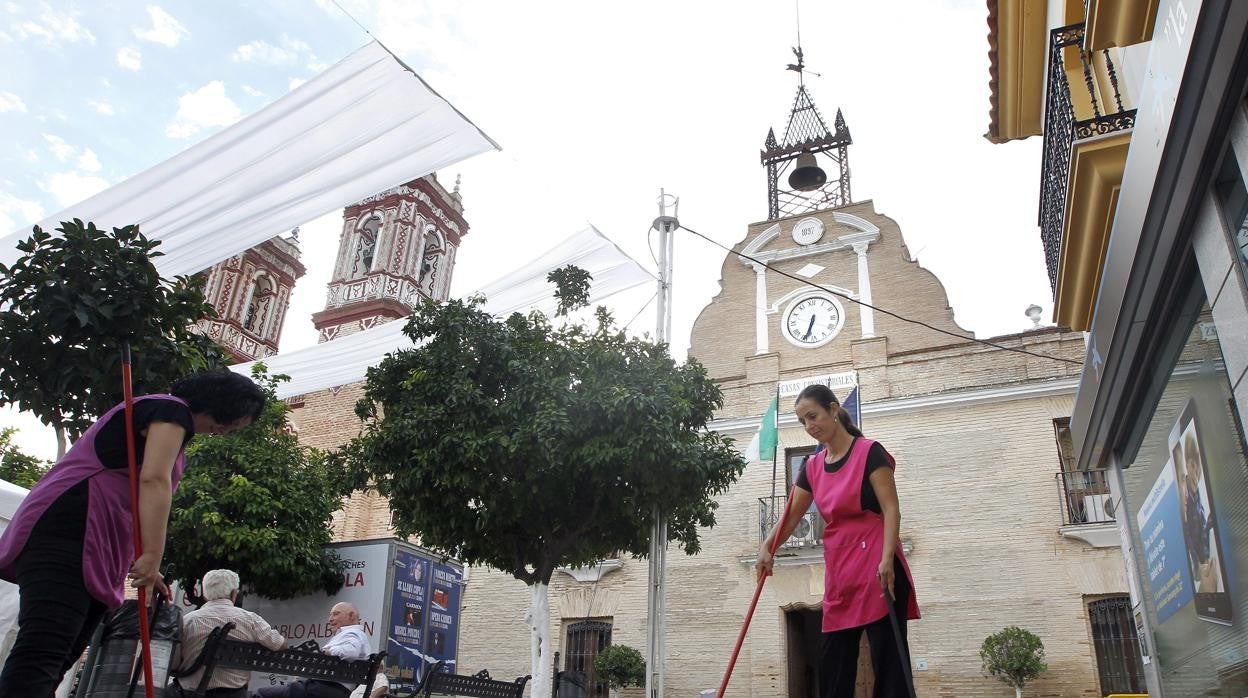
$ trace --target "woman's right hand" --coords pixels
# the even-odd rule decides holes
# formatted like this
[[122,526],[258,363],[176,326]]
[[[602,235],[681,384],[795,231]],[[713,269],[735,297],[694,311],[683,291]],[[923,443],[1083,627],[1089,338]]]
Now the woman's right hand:
[[774,561],[773,555],[769,552],[765,544],[760,549],[756,563],[757,580],[761,582],[765,577],[772,574]]
[[128,576],[132,587],[139,588],[151,588],[154,593],[163,595],[167,598],[172,598],[169,588],[164,582],[159,570],[160,562],[160,557],[153,553],[143,553],[132,565]]

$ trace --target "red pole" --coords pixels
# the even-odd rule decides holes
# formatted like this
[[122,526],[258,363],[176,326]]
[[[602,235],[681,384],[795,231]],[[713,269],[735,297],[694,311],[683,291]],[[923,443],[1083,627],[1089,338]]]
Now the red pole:
[[[724,676],[717,693],[718,698],[723,698],[741,649],[767,577],[767,575],[759,578],[753,597],[749,606]],[[774,566],[774,556],[781,542],[779,533],[784,529],[789,513],[788,503],[792,501],[792,491],[786,501],[785,509],[775,530],[776,534],[769,547],[769,552],[773,557]]]
[[[136,447],[134,436],[132,376],[131,375],[131,355],[129,342],[122,340],[122,372],[124,403],[124,417],[131,500],[134,555],[136,559],[143,554],[140,511],[139,510],[139,486]],[[150,647],[150,631],[147,613],[147,599],[146,588],[140,587],[138,591],[138,614],[140,634],[141,654],[146,698],[154,698],[154,686]]]

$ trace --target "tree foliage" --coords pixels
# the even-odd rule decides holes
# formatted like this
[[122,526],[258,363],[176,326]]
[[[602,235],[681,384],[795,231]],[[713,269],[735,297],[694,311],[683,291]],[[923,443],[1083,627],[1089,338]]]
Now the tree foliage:
[[188,466],[173,502],[165,558],[184,589],[191,589],[204,572],[221,567],[236,570],[249,590],[269,598],[288,598],[318,591],[336,592],[343,583],[339,557],[324,545],[332,541],[331,518],[355,483],[339,465],[331,462],[321,452],[301,446],[286,420],[290,408],[275,396],[275,387],[288,376],[268,376],[262,362],[253,366],[253,377],[270,396],[262,417],[238,434],[199,439],[188,449]]
[[369,371],[366,392],[356,408],[367,428],[343,453],[389,499],[399,535],[418,535],[422,543],[471,564],[487,564],[529,584],[546,584],[557,567],[586,565],[621,551],[645,556],[655,507],[668,522],[670,538],[691,555],[699,550],[699,528],[715,524],[715,496],[730,487],[745,466],[729,440],[705,428],[722,401],[721,392],[695,360],[677,366],[664,345],[626,337],[600,307],[593,327],[566,325],[555,327],[540,313],[495,319],[481,308],[481,298],[420,306],[404,329],[418,347],[393,354]]
[[1043,644],[1039,637],[1027,630],[1014,626],[1010,626],[986,638],[982,644],[980,654],[985,672],[1016,689],[1016,693],[1047,669]]
[[644,659],[638,650],[626,645],[611,645],[599,653],[594,660],[594,668],[596,676],[605,680],[610,688],[622,689],[631,686],[644,686],[646,681],[646,665]]
[[55,236],[35,226],[31,236],[16,246],[24,255],[8,267],[0,264],[0,405],[12,405],[35,414],[42,421],[75,438],[98,416],[120,401],[122,393],[118,354],[122,339],[130,340],[134,358],[132,374],[136,394],[162,391],[175,378],[195,370],[225,364],[223,351],[208,339],[188,328],[196,321],[214,313],[190,278],[162,279],[152,262],[159,242],[147,239],[134,224],[110,232],[76,219],[62,224]]
[[27,489],[32,488],[49,468],[50,464],[23,452],[11,442],[17,430],[11,427],[0,429],[0,479],[7,481]]

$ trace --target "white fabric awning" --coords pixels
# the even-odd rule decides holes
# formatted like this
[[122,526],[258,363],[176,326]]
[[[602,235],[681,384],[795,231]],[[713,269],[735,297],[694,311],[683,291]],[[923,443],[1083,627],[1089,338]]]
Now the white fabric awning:
[[[619,292],[653,281],[655,277],[592,226],[559,243],[538,258],[479,291],[486,296],[485,310],[500,317],[536,309],[550,315],[556,307],[552,285],[546,278],[550,271],[571,264],[591,273],[590,302],[597,303]],[[345,385],[363,380],[369,367],[378,364],[387,353],[414,347],[412,341],[402,333],[406,320],[394,320],[368,330],[296,351],[278,354],[263,360],[270,374],[288,374],[291,380],[278,386],[278,396],[284,398]],[[231,366],[232,370],[249,375],[254,361]]]
[[[62,221],[77,218],[107,229],[138,223],[147,237],[161,241],[155,265],[163,276],[192,274],[324,214],[394,186],[400,185],[498,146],[382,46],[375,41],[350,54],[329,69],[254,114],[161,163],[40,222],[51,233]],[[14,246],[31,232],[25,228],[0,240],[0,262],[11,264],[20,255]]]

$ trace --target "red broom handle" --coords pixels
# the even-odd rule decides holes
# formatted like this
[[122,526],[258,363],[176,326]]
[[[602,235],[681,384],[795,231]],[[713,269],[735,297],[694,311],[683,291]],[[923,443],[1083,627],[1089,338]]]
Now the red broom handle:
[[[750,604],[740,631],[723,679],[717,693],[718,698],[723,698],[728,685],[754,613],[766,580],[770,573],[759,578]],[[768,549],[773,558],[773,568],[774,566],[774,556],[781,542],[780,533],[786,524],[789,513],[789,504],[792,500],[792,491],[786,501],[785,509],[775,530],[775,535]]]
[[[131,353],[128,341],[122,341],[122,376],[123,384],[125,433],[130,487],[134,553],[136,560],[143,554],[140,511],[139,510],[139,486],[136,447],[134,432],[133,398],[131,368]],[[141,648],[141,654],[146,698],[154,698],[154,684],[150,648],[150,631],[147,613],[147,596],[145,586],[138,589],[138,613]]]

